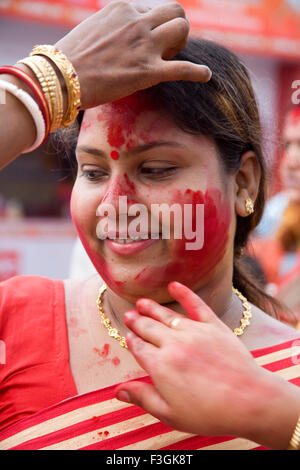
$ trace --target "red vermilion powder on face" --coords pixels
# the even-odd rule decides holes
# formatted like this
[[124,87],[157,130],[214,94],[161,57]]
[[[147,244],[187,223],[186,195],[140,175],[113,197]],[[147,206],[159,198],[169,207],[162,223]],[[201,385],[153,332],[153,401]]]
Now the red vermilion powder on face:
[[[204,204],[204,246],[198,250],[186,250],[185,243],[190,243],[194,240],[166,240],[170,261],[163,265],[151,265],[151,259],[149,259],[150,265],[141,267],[140,273],[135,276],[135,281],[138,286],[145,286],[156,289],[166,288],[169,282],[178,280],[192,288],[198,282],[209,274],[213,275],[214,270],[225,254],[229,237],[229,232],[231,220],[231,210],[230,201],[224,198],[220,190],[211,188],[204,194],[200,191],[194,191],[189,189],[185,191],[174,190],[170,203],[181,203],[183,213],[184,204],[193,204],[193,218],[196,210],[196,204]],[[72,217],[83,245],[95,267],[105,282],[116,292],[122,296],[125,288],[125,281],[121,282],[116,279],[109,265],[104,258],[93,249],[81,227],[77,223],[72,212]],[[116,191],[116,196],[120,194],[128,195],[128,182],[124,181]],[[197,221],[193,220],[193,230]],[[74,203],[74,214],[77,211]]]
[[124,179],[118,176],[110,181],[106,188],[105,192],[102,199],[102,203],[116,202],[118,207],[119,201],[119,196],[127,196],[127,204],[129,200],[131,203],[136,201],[135,196],[135,183],[131,182],[126,172],[124,175]]
[[291,123],[293,125],[297,125],[300,121],[300,106],[297,106],[288,112],[288,113],[286,117],[286,121],[287,123]]
[[194,241],[183,238],[180,240],[172,240],[169,245],[171,254],[173,259],[167,265],[161,266],[150,266],[142,269],[140,273],[135,277],[137,284],[142,285],[147,285],[153,288],[158,288],[167,287],[168,283],[172,281],[178,281],[192,287],[214,269],[222,259],[226,250],[229,234],[229,229],[231,218],[231,211],[229,202],[222,199],[222,195],[220,191],[211,189],[204,194],[200,191],[187,190],[183,193],[177,190],[174,194],[172,203],[180,203],[183,211],[184,204],[192,204],[193,208],[193,231],[195,227],[196,204],[204,204],[204,244],[202,248],[198,250],[187,250],[185,245]]
[[85,118],[82,122],[80,129],[82,131],[86,131],[90,126],[91,128],[91,123],[86,119]]
[[133,131],[134,131],[137,118],[143,113],[154,110],[153,104],[148,97],[140,93],[135,93],[135,94],[120,100],[101,106],[101,110],[97,116],[98,121],[104,121],[107,129],[107,141],[110,146],[120,150],[126,143],[126,148],[129,149],[136,144],[136,139],[133,138]]
[[131,181],[130,180],[127,174],[125,172],[124,174],[124,178],[128,189],[128,193],[129,192],[133,193],[131,192],[135,191],[135,184]]

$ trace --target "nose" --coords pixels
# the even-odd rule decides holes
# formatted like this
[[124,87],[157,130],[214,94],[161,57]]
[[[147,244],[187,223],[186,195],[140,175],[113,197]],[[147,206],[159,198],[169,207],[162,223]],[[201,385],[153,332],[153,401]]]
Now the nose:
[[121,184],[121,180],[120,176],[116,176],[116,177],[110,179],[105,189],[105,192],[102,199],[101,204],[103,203],[107,204],[111,204],[114,206],[117,204],[120,196],[125,196],[126,194]]
[[127,231],[128,219],[133,218],[128,216],[128,206],[137,202],[135,199],[135,185],[128,177],[126,173],[124,174],[111,177],[105,189],[105,192],[100,204],[97,209],[96,215],[102,217],[101,223],[105,225],[106,222],[108,227],[104,231],[118,231],[120,237],[127,238]]
[[135,184],[131,181],[126,173],[121,175],[112,176],[107,184],[103,197],[99,206],[100,211],[103,206],[107,207],[109,206],[113,208],[116,214],[121,213],[127,213],[128,206],[137,202],[136,199],[136,195]]

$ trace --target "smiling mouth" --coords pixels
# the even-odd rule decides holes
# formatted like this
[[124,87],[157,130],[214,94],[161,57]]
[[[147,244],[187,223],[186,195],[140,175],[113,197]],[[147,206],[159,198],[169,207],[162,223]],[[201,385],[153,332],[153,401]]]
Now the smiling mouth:
[[141,237],[125,238],[107,237],[105,240],[109,249],[115,253],[119,255],[134,255],[142,251],[151,246],[161,239],[159,236],[153,239],[153,235],[147,235],[147,237]]
[[161,233],[156,233],[158,234],[146,234],[133,237],[129,237],[125,238],[124,236],[118,236],[118,234],[110,235],[108,234],[105,239],[105,240],[113,242],[119,244],[128,244],[133,243],[142,242],[150,240],[157,240],[161,238]]
[[159,234],[158,236],[148,237],[138,237],[122,239],[123,238],[115,238],[107,237],[107,240],[113,241],[114,243],[123,244],[127,244],[141,242],[148,240],[156,240],[160,238]]

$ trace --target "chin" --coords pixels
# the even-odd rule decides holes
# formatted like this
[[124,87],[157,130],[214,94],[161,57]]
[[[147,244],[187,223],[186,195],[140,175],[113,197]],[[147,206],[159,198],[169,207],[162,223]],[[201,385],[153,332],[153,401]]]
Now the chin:
[[117,279],[107,278],[100,270],[99,274],[104,280],[107,285],[112,291],[123,299],[133,304],[135,304],[138,299],[143,298],[150,298],[161,304],[170,302],[174,300],[168,292],[167,286],[157,287],[153,287],[137,283],[133,276],[131,280],[128,275],[124,281],[121,277]]
[[149,298],[155,301],[160,304],[166,304],[171,302],[175,300],[170,296],[170,295],[167,289],[168,288],[154,289],[148,288],[142,289],[139,285],[139,289],[137,291],[136,287],[132,286],[128,293],[129,295],[128,299],[131,303],[135,303],[138,299],[143,298]]

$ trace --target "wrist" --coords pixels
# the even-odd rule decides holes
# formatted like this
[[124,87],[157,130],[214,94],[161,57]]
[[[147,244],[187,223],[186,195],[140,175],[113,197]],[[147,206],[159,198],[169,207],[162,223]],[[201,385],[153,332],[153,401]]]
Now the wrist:
[[244,433],[245,437],[268,448],[282,450],[287,449],[299,417],[300,409],[300,392],[298,388],[275,374],[262,368],[259,380],[257,380],[252,391],[252,405],[250,409],[248,425]]

